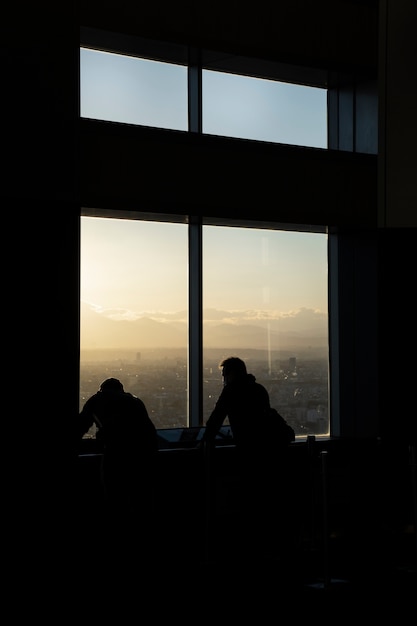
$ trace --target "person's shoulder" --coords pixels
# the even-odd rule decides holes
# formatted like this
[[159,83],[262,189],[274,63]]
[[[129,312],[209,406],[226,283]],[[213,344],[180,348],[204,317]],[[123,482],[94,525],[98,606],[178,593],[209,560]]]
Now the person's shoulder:
[[118,395],[118,396],[120,400],[125,402],[136,403],[139,399],[137,396],[130,392],[123,391],[122,393]]
[[95,393],[86,400],[82,408],[81,412],[86,412],[90,410],[96,405],[98,398],[98,393]]
[[267,392],[266,388],[263,384],[259,382],[253,374],[247,374],[246,377],[246,384],[262,393]]
[[139,415],[140,413],[144,417],[150,419],[148,413],[145,403],[142,399],[135,395],[130,393],[126,393],[125,395],[127,403],[132,411]]
[[252,374],[247,374],[246,377],[246,382],[259,390],[263,390],[266,391],[266,387],[256,379],[256,377]]
[[142,407],[146,406],[145,405],[142,399],[135,395],[131,393],[126,393],[126,395],[131,403],[138,406]]
[[132,400],[134,401],[138,399],[137,396],[136,396],[130,392],[123,391],[122,397],[126,399],[128,401]]

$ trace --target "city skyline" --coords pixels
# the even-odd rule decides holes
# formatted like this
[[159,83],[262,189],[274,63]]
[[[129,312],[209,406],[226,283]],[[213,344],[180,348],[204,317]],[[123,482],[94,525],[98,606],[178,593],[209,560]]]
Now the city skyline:
[[[203,328],[205,348],[222,348],[234,349],[244,347],[250,349],[290,350],[327,349],[328,343],[327,314],[307,309],[302,309],[291,314],[274,319],[231,323],[224,322],[208,324]],[[108,317],[86,303],[81,303],[82,330],[81,339],[81,351],[102,350],[130,350],[186,348],[188,343],[188,324],[182,319],[176,322],[175,318],[185,318],[185,312],[174,313],[171,320],[160,321],[160,316],[150,317],[145,316],[134,320],[116,320]],[[212,315],[217,313],[220,319],[226,312],[212,311]]]

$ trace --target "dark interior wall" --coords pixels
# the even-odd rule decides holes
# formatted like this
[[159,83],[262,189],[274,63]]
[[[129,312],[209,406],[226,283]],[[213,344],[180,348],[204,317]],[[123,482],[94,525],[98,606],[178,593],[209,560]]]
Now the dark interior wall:
[[[78,73],[77,69],[78,39],[77,19],[70,2],[56,8],[52,22],[45,7],[26,6],[24,11],[15,6],[13,15],[8,5],[4,18],[7,27],[2,32],[2,87],[6,96],[2,99],[4,159],[0,195],[3,216],[7,223],[4,233],[11,250],[7,273],[13,275],[13,285],[6,298],[11,308],[6,333],[12,344],[14,395],[19,399],[19,416],[13,436],[18,445],[10,447],[20,458],[13,465],[14,512],[29,521],[34,510],[49,512],[41,518],[47,533],[60,513],[60,498],[65,499],[65,484],[62,480],[68,468],[68,459],[65,453],[69,421],[78,409],[79,316],[78,257],[79,204],[78,199]],[[40,532],[33,518],[33,533]]]
[[[330,318],[330,324],[337,318],[338,328],[336,346],[331,342],[331,358],[336,362],[339,375],[338,386],[335,397],[339,403],[338,412],[333,410],[335,421],[333,432],[335,436],[351,438],[366,438],[370,439],[380,436],[378,401],[378,297],[378,241],[376,230],[364,228],[346,229],[338,229],[337,242],[337,262],[331,272],[337,271],[335,293],[331,293],[331,306],[335,308]],[[335,415],[339,415],[339,425]]]
[[80,23],[85,26],[138,35],[150,38],[183,43],[232,53],[264,57],[284,62],[342,69],[361,67],[364,72],[374,74],[377,66],[378,4],[376,0],[355,1],[349,0],[324,0],[312,3],[307,0],[288,0],[281,2],[262,0],[252,7],[244,7],[236,0],[224,3],[220,0],[200,2],[190,0],[177,2],[149,3],[126,2],[119,4],[116,12],[112,1],[87,0],[80,4]]
[[415,281],[416,263],[415,253],[417,242],[417,230],[406,228],[385,228],[378,231],[379,260],[378,275],[379,308],[378,313],[379,374],[380,382],[380,411],[381,433],[386,442],[417,445],[417,417],[414,394],[416,382],[416,326],[414,306],[414,290],[412,286]]
[[372,227],[377,224],[377,163],[374,155],[307,149],[290,146],[268,145],[242,140],[187,134],[178,132],[130,127],[126,129],[104,123],[82,120],[80,136],[80,201],[85,206],[118,207],[157,212],[197,213],[207,216],[249,217],[256,214],[258,219],[290,223]]
[[417,155],[415,147],[417,140],[417,89],[414,69],[417,59],[417,40],[415,34],[417,19],[417,3],[413,0],[380,0],[379,51],[379,91],[380,95],[379,112],[379,195],[378,200],[380,217],[379,224],[383,227],[404,229],[410,227],[417,228],[417,188],[415,176],[417,169]]

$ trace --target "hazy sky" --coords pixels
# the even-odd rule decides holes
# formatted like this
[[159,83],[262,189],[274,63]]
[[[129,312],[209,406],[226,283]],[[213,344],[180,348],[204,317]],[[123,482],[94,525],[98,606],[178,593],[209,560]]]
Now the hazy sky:
[[[285,312],[306,308],[327,312],[327,236],[323,234],[276,231],[209,226],[203,226],[203,308],[246,311],[260,309]],[[112,314],[129,320],[150,313],[187,311],[188,287],[188,234],[186,225],[90,217],[82,217],[81,276],[81,299],[103,309],[112,309]]]
[[[327,148],[327,90],[213,71],[203,70],[202,85],[203,133],[323,148]],[[81,116],[105,120],[183,130],[188,128],[187,68],[183,66],[96,51],[82,48],[80,52],[80,106]]]
[[[300,233],[206,226],[203,230],[203,307],[212,310],[213,319],[220,320],[226,310],[232,319],[255,319],[259,314],[271,316],[292,315],[306,316],[306,311],[327,313],[327,238],[325,234]],[[114,319],[136,319],[144,315],[161,318],[180,312],[186,313],[188,305],[188,234],[186,225],[83,217],[81,221],[81,299]],[[229,136],[327,148],[327,91],[216,72],[203,71],[203,132]],[[187,130],[187,75],[185,67],[81,49],[80,111],[83,117]]]
[[148,311],[170,312],[186,310],[188,306],[188,278],[187,274],[188,258],[188,240],[187,227],[183,224],[159,223],[91,217],[82,217],[81,225],[81,299],[107,309],[112,308],[116,305],[125,312],[127,318],[134,318]]

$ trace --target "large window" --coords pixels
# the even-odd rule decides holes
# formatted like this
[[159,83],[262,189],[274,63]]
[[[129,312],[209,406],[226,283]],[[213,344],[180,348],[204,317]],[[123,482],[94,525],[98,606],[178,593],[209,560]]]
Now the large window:
[[[329,415],[327,263],[327,234],[319,233],[206,224],[171,223],[136,219],[119,219],[82,216],[81,221],[81,328],[80,407],[106,377],[115,376],[122,380],[125,388],[143,399],[158,429],[182,428],[204,424],[221,389],[220,359],[237,354],[246,361],[249,371],[268,388],[272,402],[294,427],[297,435],[326,435],[329,431]],[[200,299],[202,293],[201,319],[193,320],[202,331],[202,354],[190,344],[194,341],[188,321],[190,308]],[[201,240],[202,270],[192,280],[188,261],[201,254],[194,248]],[[202,382],[190,377],[190,370],[197,371],[200,357],[202,361]],[[198,401],[194,406],[189,400],[192,393],[201,393],[201,414]],[[189,229],[201,232],[201,238],[189,233]]]
[[[120,378],[126,389],[143,398],[157,429],[179,429],[204,425],[221,390],[220,359],[235,354],[246,360],[249,371],[268,388],[273,405],[288,419],[298,436],[329,434],[329,413],[327,233],[325,227],[288,226],[227,219],[227,207],[222,207],[222,220],[185,216],[143,214],[85,209],[81,218],[81,322],[80,407],[108,375]],[[80,53],[80,116],[85,118],[253,140],[327,149],[327,92],[325,79],[309,79],[306,72],[288,73],[288,67],[257,64],[256,72],[251,61],[198,51],[125,40],[100,47],[100,35],[86,33]]]

